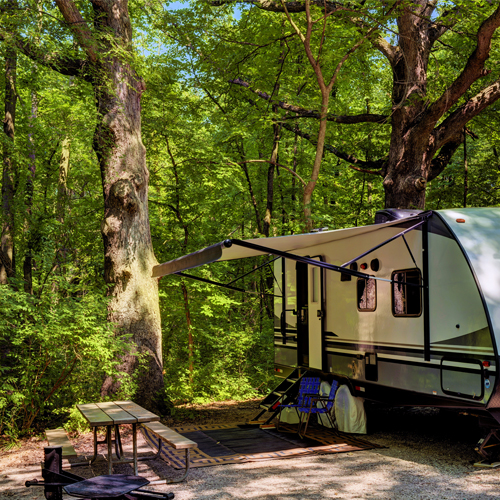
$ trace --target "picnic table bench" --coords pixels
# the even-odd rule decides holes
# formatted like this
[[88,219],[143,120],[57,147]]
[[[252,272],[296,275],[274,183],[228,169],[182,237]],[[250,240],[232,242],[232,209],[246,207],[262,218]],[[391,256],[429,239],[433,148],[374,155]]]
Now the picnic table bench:
[[164,481],[166,480],[155,481],[150,484],[169,483],[174,483],[183,481],[188,475],[190,467],[190,449],[198,447],[197,443],[185,437],[164,425],[159,422],[149,422],[147,423],[142,423],[141,427],[147,432],[154,435],[158,439],[157,452],[155,457],[160,457],[163,443],[165,443],[177,450],[185,449],[185,472],[183,477],[177,480]]
[[45,430],[47,439],[49,446],[62,446],[62,457],[65,458],[76,457],[77,454],[74,448],[67,435],[66,431],[62,428],[55,429],[49,429]]
[[[97,457],[97,450],[98,444],[107,444],[107,450],[108,474],[112,474],[112,463],[133,463],[134,474],[138,475],[137,461],[150,460],[160,458],[163,444],[169,445],[177,450],[185,449],[186,457],[186,463],[185,474],[181,479],[170,481],[163,480],[155,481],[154,484],[177,482],[183,481],[187,477],[190,466],[189,453],[191,448],[197,448],[198,444],[160,423],[160,417],[130,401],[118,401],[90,404],[81,404],[76,406],[93,430],[94,438],[94,455],[89,461],[80,463],[73,463],[72,466],[89,465],[93,463]],[[158,440],[157,448],[153,456],[137,458],[137,430],[139,424],[145,431]],[[62,446],[63,457],[67,458],[77,455],[64,429],[46,430],[47,438],[50,446]],[[123,451],[119,429],[121,424],[132,424],[133,452],[133,459],[122,459]],[[97,441],[97,427],[106,427],[106,437],[104,441]],[[115,447],[115,452],[117,459],[113,460],[113,443]],[[114,440],[111,439],[114,427]]]

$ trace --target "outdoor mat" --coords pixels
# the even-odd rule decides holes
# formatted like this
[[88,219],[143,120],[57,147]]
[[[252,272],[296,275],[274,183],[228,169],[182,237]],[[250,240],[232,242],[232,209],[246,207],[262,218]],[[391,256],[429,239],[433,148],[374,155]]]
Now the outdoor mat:
[[[196,442],[199,448],[190,449],[190,467],[198,467],[295,457],[316,454],[337,453],[364,450],[381,447],[350,435],[335,433],[325,428],[308,428],[308,438],[302,439],[296,434],[296,426],[288,425],[282,427],[291,433],[279,432],[274,429],[262,429],[257,426],[231,424],[174,427],[172,430]],[[162,447],[161,458],[177,469],[185,469],[185,450],[176,450],[166,444]],[[146,428],[140,427],[147,442],[154,450],[158,450],[158,438]]]

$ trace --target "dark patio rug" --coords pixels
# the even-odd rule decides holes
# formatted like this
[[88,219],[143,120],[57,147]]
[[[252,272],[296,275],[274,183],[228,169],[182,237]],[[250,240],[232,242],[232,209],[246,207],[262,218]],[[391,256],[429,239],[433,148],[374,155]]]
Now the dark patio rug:
[[[302,440],[295,432],[296,426],[287,425],[282,428],[291,432],[279,432],[274,429],[262,429],[257,426],[230,424],[224,425],[205,425],[176,427],[172,429],[198,444],[198,448],[192,449],[190,453],[190,467],[198,467],[295,457],[308,455],[359,451],[380,447],[355,436],[332,431],[321,427],[312,427],[308,429],[308,437]],[[162,449],[161,458],[177,469],[185,469],[185,450],[176,450],[166,444]],[[158,441],[154,434],[145,428],[140,428],[149,446],[156,450]]]

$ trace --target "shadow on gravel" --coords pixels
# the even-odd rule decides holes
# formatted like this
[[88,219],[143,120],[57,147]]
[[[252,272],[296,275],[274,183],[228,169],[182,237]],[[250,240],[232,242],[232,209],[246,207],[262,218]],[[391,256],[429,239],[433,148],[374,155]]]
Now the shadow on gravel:
[[431,459],[437,461],[444,460],[448,463],[454,463],[464,465],[470,465],[478,461],[480,457],[474,450],[477,443],[484,433],[478,424],[478,418],[470,415],[465,415],[449,410],[430,408],[388,407],[382,405],[366,403],[366,407],[369,425],[367,438],[378,442],[383,441],[386,446],[401,446],[407,448],[430,452],[426,454],[425,460]]

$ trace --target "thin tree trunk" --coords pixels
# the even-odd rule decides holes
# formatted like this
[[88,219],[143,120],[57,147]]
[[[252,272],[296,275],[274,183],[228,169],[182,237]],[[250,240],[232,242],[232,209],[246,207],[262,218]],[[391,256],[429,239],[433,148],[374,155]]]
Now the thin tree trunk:
[[303,202],[306,230],[310,231],[312,228],[312,206],[311,208],[312,197],[319,175],[323,154],[327,128],[327,124],[326,117],[328,109],[329,94],[330,90],[329,89],[325,92],[322,87],[322,99],[321,114],[315,158],[310,178],[304,190],[303,197]]
[[[279,142],[280,134],[280,128],[279,124],[275,123],[273,125],[273,146],[270,161],[271,162],[268,169],[267,186],[267,195],[266,210],[263,225],[263,231],[265,236],[269,238],[273,212],[274,194],[274,181],[275,165],[278,161]],[[275,106],[272,112],[276,112]]]
[[15,276],[14,226],[14,209],[15,179],[14,141],[15,137],[15,122],[17,95],[16,92],[16,79],[17,57],[15,50],[9,49],[5,61],[5,107],[3,125],[4,132],[7,138],[3,142],[2,202],[3,216],[3,220],[1,236],[0,284],[7,284],[8,278]]
[[465,209],[467,206],[468,184],[468,166],[467,147],[466,136],[465,127],[464,129],[464,140],[463,144],[464,158],[464,194],[463,205]]
[[[170,207],[174,212],[180,225],[182,226],[184,234],[184,239],[181,247],[182,249],[181,253],[186,253],[189,237],[189,229],[187,224],[185,223],[181,213],[180,184],[178,168],[175,158],[171,149],[169,140],[167,135],[165,135],[167,150],[171,160],[174,173],[175,185],[175,206],[170,205]],[[181,287],[183,295],[187,329],[188,333],[188,355],[189,377],[189,382],[192,387],[193,383],[194,365],[194,342],[192,332],[192,325],[190,313],[189,298],[187,287],[184,282],[181,282]]]
[[257,202],[253,189],[248,170],[247,166],[245,162],[246,158],[244,152],[243,147],[237,144],[236,146],[238,150],[240,156],[241,162],[241,168],[243,169],[247,182],[250,196],[256,219],[257,228],[259,233],[263,234],[263,230],[262,223]]
[[183,281],[181,285],[183,294],[186,319],[188,331],[188,355],[189,377],[189,382],[192,387],[193,382],[194,364],[194,345],[192,333],[192,326],[190,314],[189,301],[188,293],[187,288]]
[[[36,175],[36,147],[34,133],[34,129],[38,113],[38,96],[35,90],[31,92],[31,113],[29,125],[31,130],[28,136],[30,152],[29,151],[28,173],[26,181],[25,193],[26,213],[26,229],[28,233],[27,240],[27,246],[23,263],[24,291],[29,294],[33,295],[33,237],[32,233],[34,228],[32,219],[33,215],[32,211],[33,205],[34,187],[34,183]],[[37,69],[36,64],[32,73],[36,73]]]
[[67,182],[70,164],[70,153],[71,141],[69,137],[65,137],[62,143],[61,156],[59,166],[58,188],[57,205],[57,215],[59,222],[63,223],[69,194],[67,186]]

